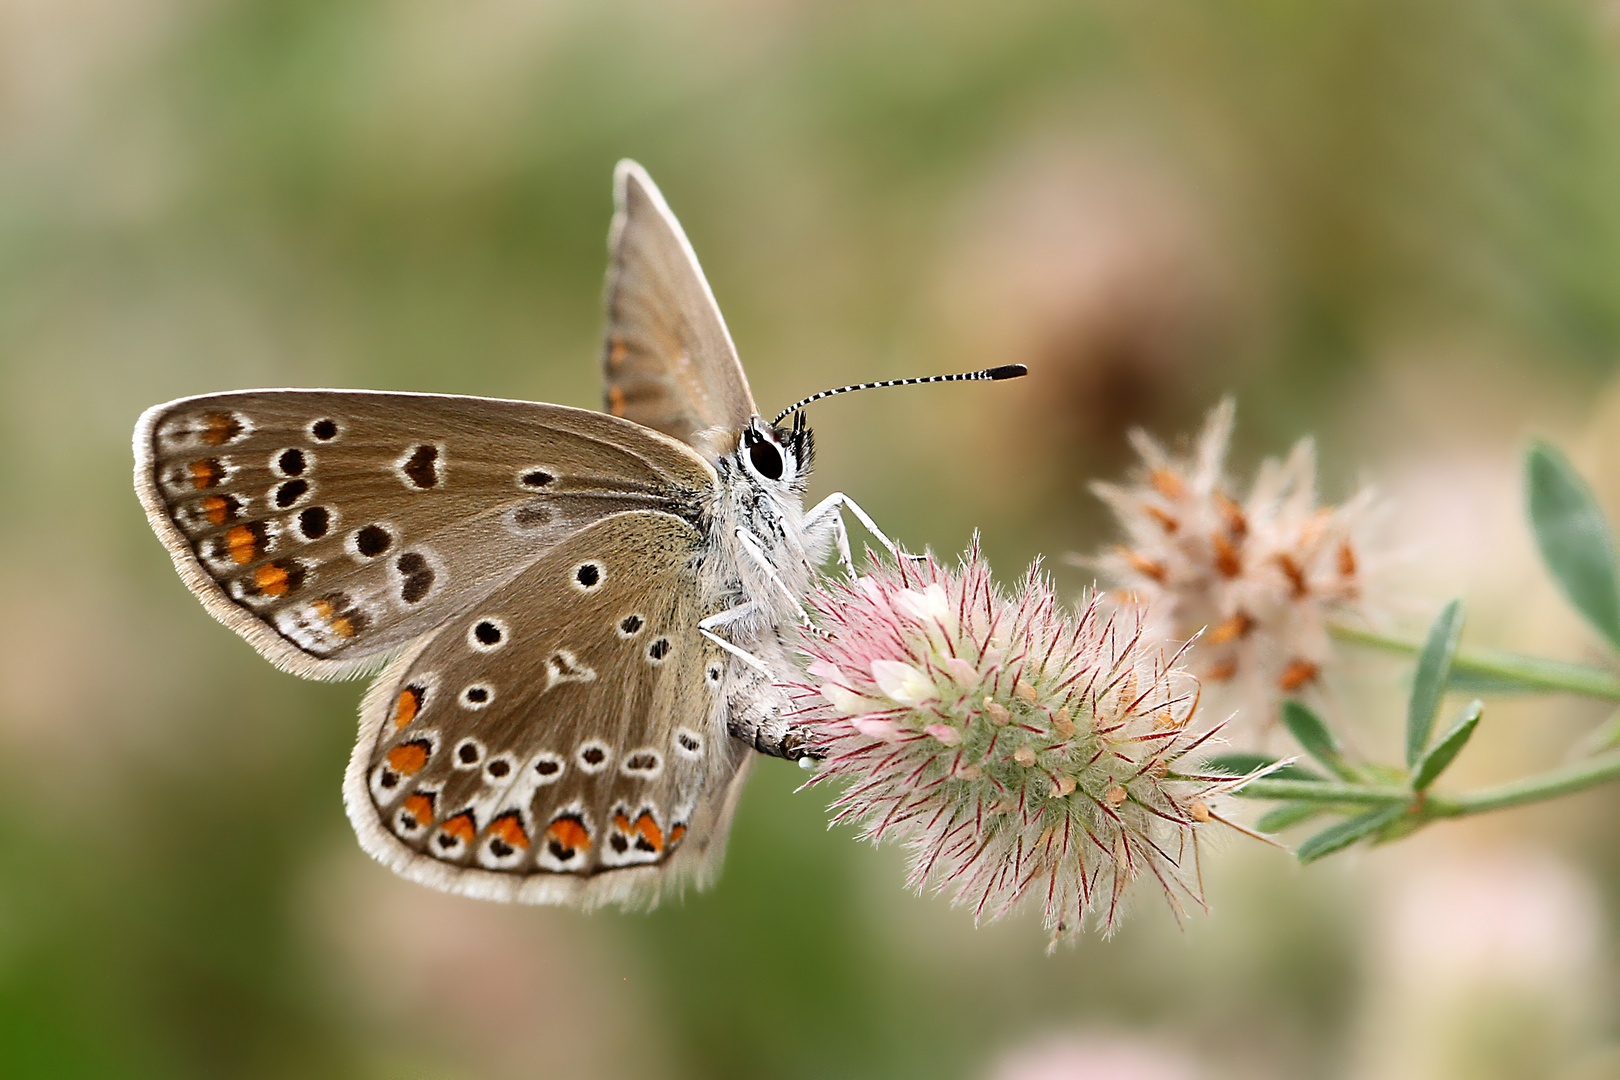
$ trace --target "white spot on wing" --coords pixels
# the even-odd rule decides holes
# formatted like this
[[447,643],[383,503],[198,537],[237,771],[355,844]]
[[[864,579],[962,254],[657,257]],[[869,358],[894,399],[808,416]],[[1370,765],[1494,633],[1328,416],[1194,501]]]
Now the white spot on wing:
[[664,761],[661,753],[650,747],[642,747],[628,753],[621,762],[620,771],[626,776],[647,781],[654,780],[662,774]]
[[579,662],[571,650],[559,649],[548,658],[546,664],[548,678],[546,690],[565,682],[590,682],[596,678],[596,672],[591,668]]
[[551,751],[541,751],[531,761],[528,771],[534,778],[537,786],[544,786],[554,783],[566,773],[567,763],[563,757]]
[[681,727],[677,728],[672,738],[672,747],[678,755],[689,760],[697,760],[703,756],[703,737],[697,732],[685,727]]
[[576,591],[588,593],[600,588],[606,577],[606,567],[598,560],[587,560],[577,565],[569,572],[568,579],[570,584]]
[[508,639],[508,628],[506,623],[498,617],[485,615],[477,618],[468,626],[467,641],[470,647],[479,652],[493,652],[505,645]]
[[582,772],[593,774],[601,772],[611,764],[612,751],[608,744],[599,739],[591,739],[580,744],[575,753],[575,762]]
[[472,738],[464,738],[453,749],[451,755],[451,762],[454,768],[461,770],[469,770],[477,768],[484,758],[485,748],[481,742]]

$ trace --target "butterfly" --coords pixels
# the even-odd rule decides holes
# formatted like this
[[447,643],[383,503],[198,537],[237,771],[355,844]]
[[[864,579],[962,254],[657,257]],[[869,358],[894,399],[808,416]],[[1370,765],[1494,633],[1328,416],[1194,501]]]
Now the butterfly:
[[[720,312],[684,232],[643,168],[627,160],[617,165],[602,357],[606,412],[491,398],[367,391],[266,389],[183,398],[147,409],[134,429],[135,490],[182,578],[209,612],[283,670],[322,680],[381,671],[361,704],[359,737],[343,782],[346,810],[364,850],[402,876],[446,891],[501,901],[647,907],[666,889],[713,879],[753,751],[797,759],[804,753],[776,675],[788,672],[803,600],[833,549],[851,567],[845,507],[889,550],[895,549],[864,511],[839,492],[805,510],[814,439],[798,407],[762,421]],[[993,372],[867,385],[1010,376]]]

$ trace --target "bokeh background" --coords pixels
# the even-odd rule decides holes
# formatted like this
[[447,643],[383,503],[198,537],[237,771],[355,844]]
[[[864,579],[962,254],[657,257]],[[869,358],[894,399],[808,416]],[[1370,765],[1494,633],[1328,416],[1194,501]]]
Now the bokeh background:
[[[10,1077],[701,1078],[794,1077],[1063,1080],[1620,1077],[1620,789],[1446,827],[1301,871],[1285,854],[1239,838],[1218,840],[1203,863],[1211,910],[1181,929],[1145,894],[1118,936],[1047,956],[1034,918],[974,929],[970,915],[901,891],[899,857],[834,830],[792,766],[763,761],[745,795],[720,886],[646,916],[505,908],[434,894],[372,865],[352,839],[338,798],[360,687],[304,683],[276,672],[202,612],[174,575],[130,492],[128,432],[142,407],[184,394],[269,384],[479,393],[592,406],[612,163],[634,155],[654,174],[695,242],[766,409],[833,383],[1027,362],[1024,383],[882,392],[817,406],[821,493],[847,490],[909,546],[959,552],[976,528],[1001,575],[1108,539],[1085,481],[1128,469],[1125,431],[1187,432],[1223,392],[1239,395],[1239,469],[1314,431],[1330,499],[1370,476],[1388,497],[1388,549],[1401,555],[1387,619],[1415,629],[1451,594],[1471,600],[1470,642],[1589,660],[1595,647],[1538,571],[1522,526],[1516,453],[1529,434],[1553,435],[1620,511],[1620,7],[1596,0],[922,0],[877,4],[833,0],[0,0],[0,1074]],[[1484,783],[1558,761],[1604,714],[1583,703],[1498,701],[1448,783]],[[1405,667],[1382,658],[1346,657],[1343,716],[1364,751],[1393,758]],[[1072,594],[1086,579],[1054,566]]]

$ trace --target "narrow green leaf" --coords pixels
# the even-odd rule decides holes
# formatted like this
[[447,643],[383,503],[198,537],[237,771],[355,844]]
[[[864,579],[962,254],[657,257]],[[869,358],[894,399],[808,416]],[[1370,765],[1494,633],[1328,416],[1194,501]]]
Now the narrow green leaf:
[[1333,854],[1382,829],[1406,813],[1408,808],[1403,804],[1395,804],[1372,810],[1334,825],[1310,837],[1297,849],[1296,856],[1302,864],[1309,863]]
[[1414,767],[1427,748],[1435,716],[1449,678],[1464,619],[1463,600],[1453,599],[1442,611],[1431,627],[1418,664],[1409,701],[1406,734],[1406,761],[1409,769]]
[[1529,517],[1541,555],[1550,573],[1572,605],[1613,646],[1620,649],[1620,591],[1614,538],[1609,524],[1591,490],[1561,451],[1551,444],[1537,440],[1525,455]]
[[1395,842],[1413,834],[1423,827],[1426,822],[1416,814],[1409,813],[1394,818],[1376,830],[1367,842],[1369,847],[1376,847]]
[[1528,684],[1505,676],[1468,670],[1460,670],[1454,664],[1447,685],[1448,690],[1482,695],[1513,696],[1541,692],[1545,692],[1545,688],[1534,684]]
[[[1200,763],[1200,769],[1235,777],[1247,775],[1256,770],[1273,764],[1276,759],[1265,755],[1243,752],[1230,752],[1214,756]],[[1326,778],[1310,770],[1294,764],[1287,764],[1267,774],[1267,778],[1312,781],[1322,781]]]
[[1285,803],[1269,811],[1258,820],[1255,827],[1262,833],[1277,833],[1326,812],[1329,808],[1321,804],[1306,802]]
[[1458,720],[1419,761],[1413,771],[1412,785],[1415,790],[1422,791],[1432,784],[1451,763],[1469,740],[1480,719],[1483,707],[1480,701],[1476,700],[1471,703]]
[[1353,781],[1360,779],[1359,774],[1345,759],[1338,739],[1315,712],[1301,702],[1289,698],[1282,703],[1282,717],[1284,723],[1296,740],[1312,757],[1329,770],[1342,778]]

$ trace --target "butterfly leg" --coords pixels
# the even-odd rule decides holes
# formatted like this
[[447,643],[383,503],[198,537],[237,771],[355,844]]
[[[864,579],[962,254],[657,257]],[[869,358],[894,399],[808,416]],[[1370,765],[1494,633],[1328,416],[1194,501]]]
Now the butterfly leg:
[[823,499],[804,516],[804,528],[815,535],[826,529],[832,530],[837,546],[839,559],[851,577],[856,576],[850,549],[847,527],[842,517],[842,509],[847,507],[875,539],[895,558],[921,558],[901,552],[860,505],[842,492],[836,492]]
[[706,617],[698,622],[697,628],[704,637],[767,676],[773,675],[770,668],[759,658],[723,638],[713,631],[717,628],[760,613],[760,606],[755,600],[747,602]]
[[738,542],[750,558],[766,575],[798,612],[801,625],[810,626],[810,621],[800,599],[784,581],[766,553],[760,540],[748,529],[739,527],[736,531]]
[[805,767],[813,767],[813,762],[823,756],[825,752],[807,746],[804,734],[786,718],[793,704],[777,681],[792,670],[783,656],[778,658],[779,670],[773,670],[769,663],[720,637],[714,630],[752,617],[766,615],[765,606],[755,601],[749,601],[701,620],[698,625],[701,634],[760,673],[750,682],[740,682],[741,691],[731,698],[727,725],[729,733],[761,753],[799,762]]
[[851,554],[848,531],[838,505],[839,494],[834,494],[813,507],[804,517],[803,524],[811,545],[819,546],[824,540],[825,532],[831,530],[839,561],[852,579],[855,575],[853,561]]

